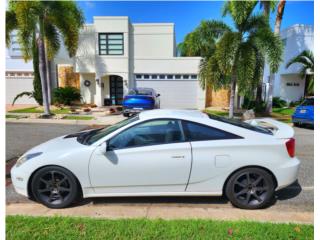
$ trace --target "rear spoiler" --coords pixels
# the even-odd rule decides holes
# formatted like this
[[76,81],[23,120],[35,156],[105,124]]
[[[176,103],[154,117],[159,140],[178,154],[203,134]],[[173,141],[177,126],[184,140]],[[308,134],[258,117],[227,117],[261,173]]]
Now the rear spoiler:
[[292,138],[294,135],[294,131],[292,127],[287,124],[280,122],[271,118],[261,118],[257,119],[253,119],[245,121],[245,122],[250,124],[251,125],[266,128],[272,131],[274,137],[283,139],[284,138]]

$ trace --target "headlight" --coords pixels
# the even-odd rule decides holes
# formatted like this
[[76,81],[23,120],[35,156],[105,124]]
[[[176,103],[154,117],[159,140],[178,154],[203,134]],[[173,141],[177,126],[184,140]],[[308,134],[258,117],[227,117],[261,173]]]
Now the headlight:
[[25,162],[29,160],[42,154],[42,152],[35,152],[37,153],[32,153],[24,155],[23,155],[18,159],[16,163],[16,167],[18,167],[24,163]]

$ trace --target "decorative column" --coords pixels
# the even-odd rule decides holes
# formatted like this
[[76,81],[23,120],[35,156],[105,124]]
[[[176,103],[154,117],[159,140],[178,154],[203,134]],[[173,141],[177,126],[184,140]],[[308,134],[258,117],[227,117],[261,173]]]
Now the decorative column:
[[101,75],[97,73],[96,76],[95,81],[96,87],[95,104],[99,107],[103,106],[104,105],[103,92],[103,88],[101,87],[102,81],[102,77]]

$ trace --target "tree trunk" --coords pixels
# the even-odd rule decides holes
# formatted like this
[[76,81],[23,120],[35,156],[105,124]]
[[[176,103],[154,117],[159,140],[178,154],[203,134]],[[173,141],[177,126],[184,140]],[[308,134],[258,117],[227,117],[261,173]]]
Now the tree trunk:
[[51,91],[52,93],[51,88],[51,77],[50,66],[51,62],[48,58],[47,51],[47,47],[45,43],[44,47],[45,45],[45,52],[46,68],[46,72],[47,84],[48,100],[48,104],[51,105],[52,100]]
[[[263,68],[262,73],[262,75],[259,82],[257,89],[256,98],[256,107],[260,106],[263,100],[262,99],[262,93],[263,83],[264,71],[264,67]],[[263,1],[263,13],[265,17],[269,20],[270,16],[270,1]],[[265,60],[263,60],[263,64],[261,65],[265,66]]]
[[233,118],[234,114],[234,100],[235,96],[236,82],[236,76],[237,75],[233,74],[231,79],[230,90],[230,94],[229,111],[229,118]]
[[[278,5],[276,20],[275,24],[274,33],[277,35],[281,34],[280,33],[281,24],[285,6],[286,2],[286,0],[280,0],[280,1]],[[269,86],[267,103],[266,112],[267,114],[271,114],[272,112],[272,103],[273,95],[274,83],[275,75],[270,69],[270,81]]]
[[44,111],[44,115],[50,115],[50,107],[48,99],[47,77],[46,72],[46,61],[45,52],[43,28],[43,20],[40,19],[40,29],[38,38],[37,43],[38,43],[39,61],[39,71],[41,80],[42,90],[43,101]]

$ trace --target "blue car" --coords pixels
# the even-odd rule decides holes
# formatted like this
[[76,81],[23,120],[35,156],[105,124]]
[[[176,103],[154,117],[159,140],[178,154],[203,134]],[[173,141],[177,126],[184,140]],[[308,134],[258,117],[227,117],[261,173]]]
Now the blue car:
[[133,115],[145,110],[149,110],[153,109],[160,108],[160,94],[157,94],[155,90],[151,88],[134,88],[129,91],[128,95],[125,96],[123,102],[123,115],[126,117],[130,117],[128,116]]
[[297,106],[295,111],[293,115],[292,116],[292,121],[296,127],[297,126],[304,124],[314,125],[314,98],[312,97],[308,98],[306,98],[301,105]]

